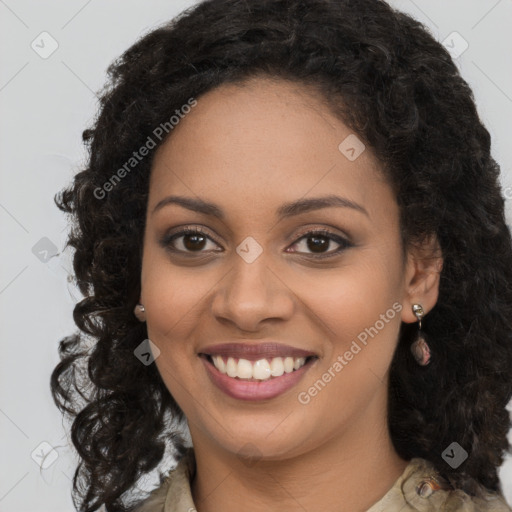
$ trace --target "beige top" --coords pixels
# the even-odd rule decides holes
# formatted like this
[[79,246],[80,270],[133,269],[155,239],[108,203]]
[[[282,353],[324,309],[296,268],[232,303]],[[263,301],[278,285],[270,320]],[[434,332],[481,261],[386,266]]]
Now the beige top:
[[[433,512],[437,511],[450,512],[512,512],[502,496],[495,494],[489,494],[486,500],[472,497],[460,490],[453,490],[450,486],[436,471],[430,462],[421,458],[413,458],[389,491],[376,503],[369,508],[366,512]],[[190,483],[195,473],[195,461],[193,449],[189,448],[176,466],[169,474],[166,479],[160,487],[152,491],[148,498],[137,507],[133,512],[196,512],[192,497]]]

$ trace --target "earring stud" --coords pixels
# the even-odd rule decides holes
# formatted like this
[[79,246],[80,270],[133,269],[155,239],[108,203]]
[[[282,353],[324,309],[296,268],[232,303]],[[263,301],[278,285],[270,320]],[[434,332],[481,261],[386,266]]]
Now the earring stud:
[[138,303],[135,307],[134,310],[134,314],[139,321],[144,322],[145,320],[145,308],[143,304]]
[[423,307],[419,304],[415,304],[412,306],[412,310],[418,320],[419,328],[417,336],[415,341],[411,345],[411,351],[417,363],[421,366],[425,366],[429,364],[431,357],[431,353],[429,345],[428,345],[425,333],[421,331],[422,323],[422,319],[425,314]]

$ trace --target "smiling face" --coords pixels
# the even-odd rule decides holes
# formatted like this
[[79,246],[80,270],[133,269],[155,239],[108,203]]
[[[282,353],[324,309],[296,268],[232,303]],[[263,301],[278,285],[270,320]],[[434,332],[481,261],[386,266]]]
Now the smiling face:
[[[399,210],[391,188],[386,182],[370,149],[361,150],[350,129],[332,115],[311,91],[295,83],[258,78],[239,86],[224,85],[200,97],[194,110],[183,119],[156,154],[151,175],[143,253],[141,302],[145,305],[148,336],[161,352],[155,361],[164,382],[186,416],[194,445],[235,454],[254,445],[260,457],[286,459],[341,439],[364,439],[385,432],[388,369],[396,346],[401,321],[415,321],[410,309],[410,291],[415,283],[413,265],[403,259],[399,228]],[[292,385],[269,399],[247,400],[231,396],[212,382],[210,365],[202,355],[213,345],[238,342],[254,345],[272,341],[316,354]],[[433,291],[423,304],[427,311],[437,297]],[[312,201],[330,195],[332,204]],[[183,229],[200,230],[198,235],[183,233]],[[172,201],[169,196],[181,196],[182,200]]]

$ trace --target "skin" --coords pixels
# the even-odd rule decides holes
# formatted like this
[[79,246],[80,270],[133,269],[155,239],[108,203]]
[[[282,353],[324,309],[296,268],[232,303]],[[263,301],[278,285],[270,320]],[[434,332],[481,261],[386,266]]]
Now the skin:
[[[149,337],[161,351],[155,362],[165,384],[185,414],[195,450],[197,469],[191,491],[198,511],[364,511],[384,496],[408,464],[393,449],[387,426],[387,388],[389,368],[402,322],[416,322],[411,306],[420,302],[428,314],[437,301],[441,257],[432,257],[439,248],[435,238],[428,239],[421,247],[409,248],[403,259],[399,233],[399,211],[393,192],[380,171],[378,162],[369,147],[354,161],[349,161],[337,147],[352,131],[331,113],[314,91],[300,84],[258,77],[239,85],[223,85],[199,98],[197,106],[180,123],[155,155],[150,183],[144,243],[140,301],[144,305]],[[198,352],[209,345],[226,342],[254,342],[272,340],[317,352],[319,358],[296,386],[272,400],[247,402],[228,397],[210,382]],[[297,393],[308,390],[349,348],[359,333],[370,327],[397,302],[403,307],[308,404],[299,403]],[[349,207],[324,208],[278,220],[275,212],[284,202],[333,194],[360,204],[368,214]],[[304,232],[325,229],[353,244],[330,258],[316,260]],[[170,194],[198,198],[214,203],[225,213],[223,220],[171,204],[154,211],[156,205]],[[182,236],[172,244],[183,253],[173,253],[159,243],[164,234],[183,226],[200,227],[211,240],[201,243]],[[249,264],[235,250],[248,235],[256,239],[264,252]],[[323,237],[325,246],[319,253],[333,253],[344,246]]]

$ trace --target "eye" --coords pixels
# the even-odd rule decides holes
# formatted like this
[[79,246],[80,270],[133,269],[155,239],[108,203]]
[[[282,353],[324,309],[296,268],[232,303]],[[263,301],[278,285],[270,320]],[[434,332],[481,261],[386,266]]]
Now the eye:
[[[323,258],[332,257],[337,255],[346,249],[354,245],[346,239],[325,229],[323,230],[311,230],[304,233],[299,238],[290,248],[294,248],[291,252],[305,253],[314,258]],[[215,249],[215,246],[220,247],[211,236],[197,227],[187,227],[178,232],[167,234],[161,239],[160,244],[165,248],[175,253],[189,254],[211,252],[221,252],[223,249]],[[330,251],[326,251],[333,243],[337,244],[338,248]],[[208,252],[208,245],[209,241],[213,245]],[[312,252],[307,253],[308,250]]]
[[[346,249],[354,245],[346,239],[327,230],[312,230],[303,234],[291,247],[297,247],[312,251],[308,254],[315,258],[323,258],[332,257],[337,255]],[[337,249],[330,251],[325,251],[331,246],[333,242],[339,246]],[[301,250],[294,250],[291,252],[304,252]]]
[[160,242],[163,247],[173,251],[171,252],[191,253],[198,252],[196,253],[207,252],[203,250],[208,246],[208,242],[211,242],[215,245],[217,245],[213,239],[199,228],[189,228],[187,227],[178,232],[165,235]]

